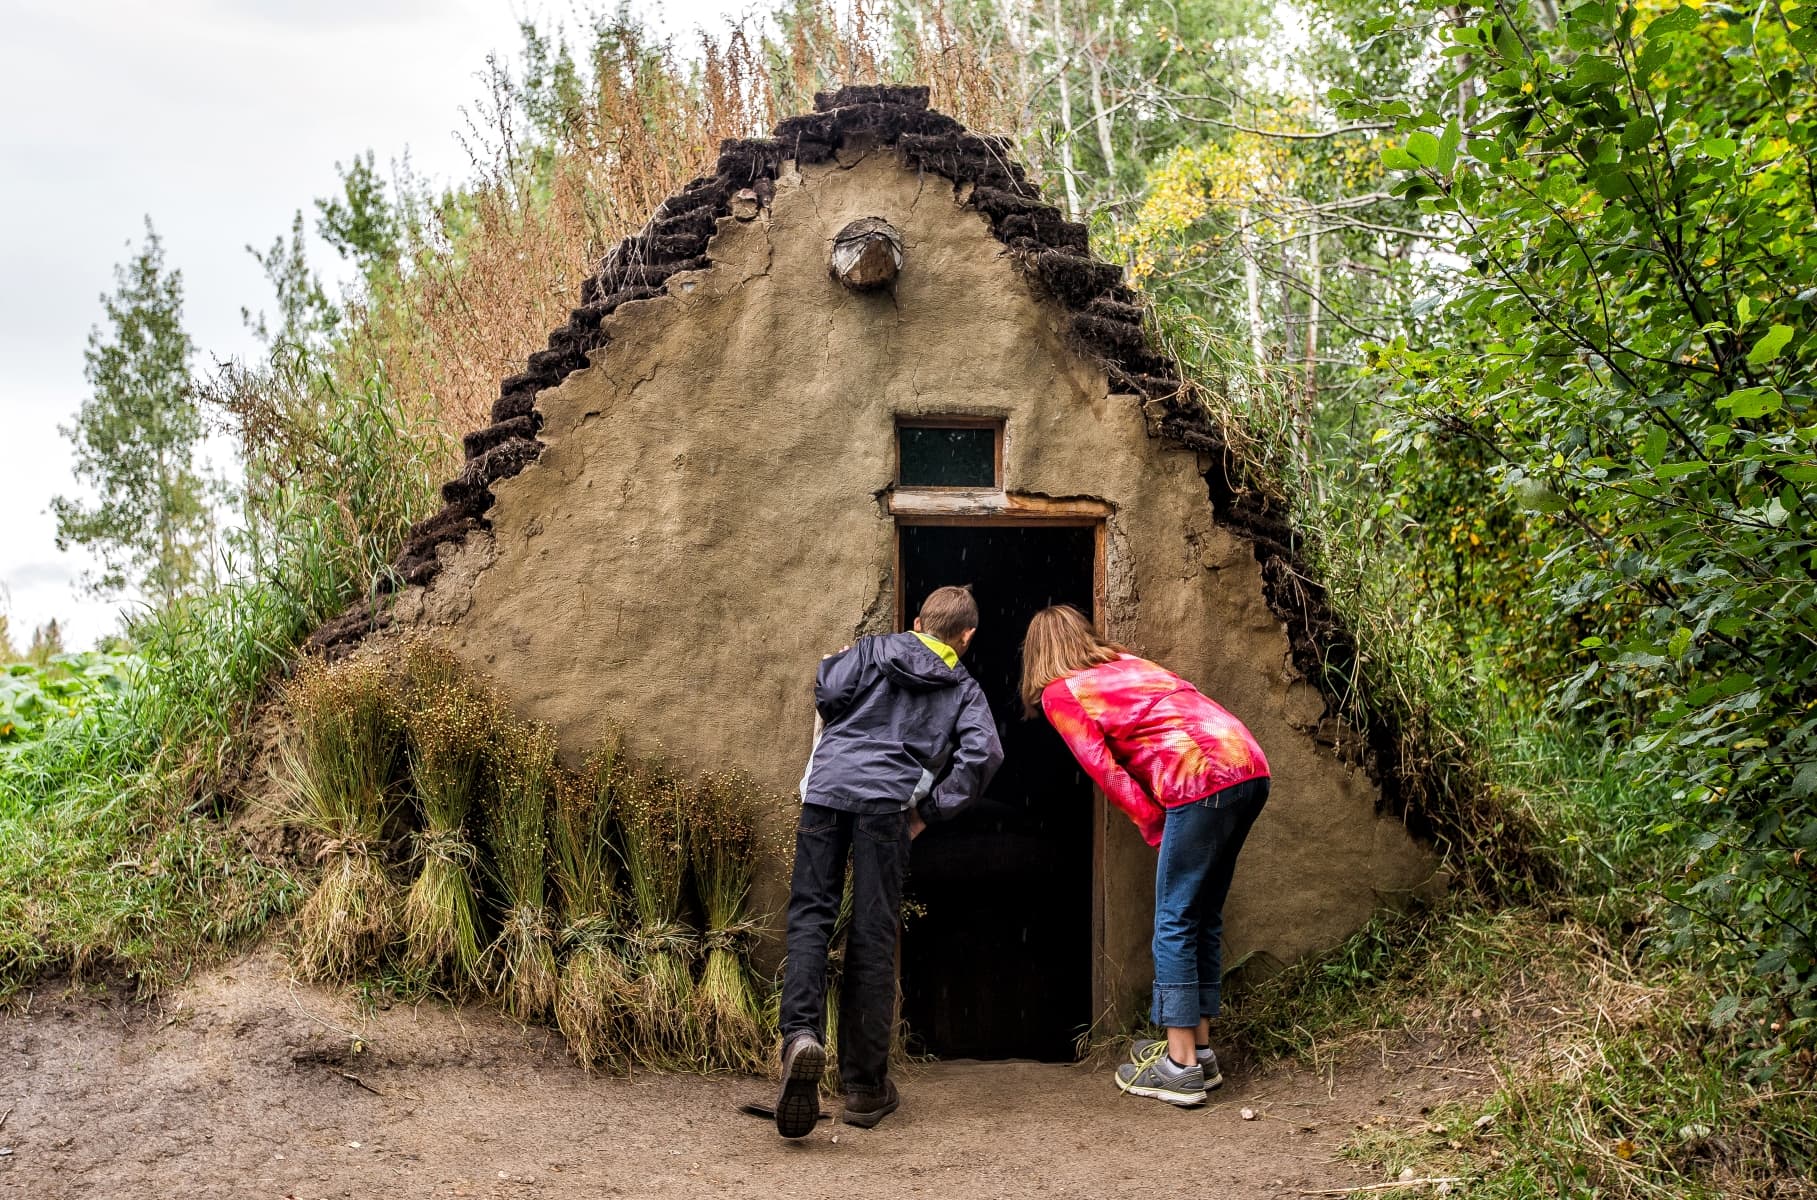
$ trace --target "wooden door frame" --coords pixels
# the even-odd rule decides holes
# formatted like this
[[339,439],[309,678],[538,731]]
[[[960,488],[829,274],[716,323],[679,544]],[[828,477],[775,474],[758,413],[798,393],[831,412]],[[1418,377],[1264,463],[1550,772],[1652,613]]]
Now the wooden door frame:
[[[890,494],[888,508],[893,519],[892,543],[896,628],[903,631],[910,627],[903,567],[901,529],[906,526],[959,527],[1071,527],[1093,529],[1093,622],[1102,630],[1105,626],[1107,595],[1107,524],[1113,506],[1094,499],[1058,500],[1049,497],[1021,495],[1000,490],[943,488],[939,489],[897,489]],[[1107,802],[1101,789],[1093,785],[1091,868],[1091,1011],[1094,1024],[1107,1012],[1106,935],[1105,931]]]

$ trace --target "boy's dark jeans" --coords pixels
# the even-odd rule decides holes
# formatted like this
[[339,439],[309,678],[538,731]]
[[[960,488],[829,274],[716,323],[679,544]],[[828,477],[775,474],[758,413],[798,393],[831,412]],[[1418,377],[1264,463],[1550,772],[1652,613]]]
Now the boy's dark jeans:
[[828,948],[841,901],[848,855],[852,866],[853,910],[845,947],[837,1059],[845,1094],[873,1095],[883,1091],[893,1030],[896,995],[895,956],[902,885],[909,851],[908,812],[861,814],[804,804],[799,821],[787,929],[787,956],[781,1002],[781,1029],[784,1047],[796,1033],[808,1032],[824,1040]]

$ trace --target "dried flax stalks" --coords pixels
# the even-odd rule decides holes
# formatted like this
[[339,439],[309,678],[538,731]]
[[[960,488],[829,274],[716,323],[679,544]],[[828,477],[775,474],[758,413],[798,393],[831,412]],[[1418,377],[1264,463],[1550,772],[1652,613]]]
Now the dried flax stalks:
[[499,934],[485,954],[483,972],[507,1012],[522,1022],[546,1015],[555,1000],[558,976],[552,941],[552,921],[546,898],[545,854],[547,849],[549,806],[558,773],[555,734],[548,726],[507,724],[500,732],[492,761],[492,785],[487,795],[489,844],[494,857],[493,868],[506,908]]
[[854,896],[851,872],[848,866],[833,929],[829,937],[828,976],[825,1005],[827,1071],[824,1077],[828,1088],[837,1077],[837,1061],[839,1038],[839,1015],[843,1001],[843,983],[845,951],[854,914]]
[[747,904],[760,858],[759,812],[762,795],[754,781],[740,773],[706,775],[695,787],[687,809],[687,844],[705,927],[702,943],[706,958],[696,995],[698,1017],[707,1046],[706,1065],[756,1073],[768,1067],[771,1025],[753,987],[747,956],[760,926],[748,916]]
[[484,781],[488,740],[499,723],[495,702],[478,684],[439,660],[447,652],[425,649],[412,651],[410,668],[414,714],[411,722],[410,777],[422,809],[423,826],[413,837],[421,869],[404,902],[404,924],[410,962],[463,989],[481,984],[481,910],[474,877],[479,857],[466,825]]
[[561,969],[555,1005],[555,1019],[577,1060],[587,1069],[623,1064],[636,997],[628,963],[622,918],[622,900],[615,882],[609,835],[614,817],[616,794],[624,777],[622,746],[616,732],[607,737],[579,775],[564,774],[557,788],[551,835],[554,871],[561,895],[564,925],[560,937],[566,953]]
[[633,1053],[645,1066],[691,1068],[700,1066],[706,1046],[692,1002],[693,983],[688,963],[697,945],[692,931],[681,922],[680,905],[687,858],[684,843],[685,830],[682,813],[687,791],[661,766],[645,766],[629,774],[617,802],[627,879],[637,922],[628,939],[637,983],[632,1025]]
[[306,658],[287,690],[288,705],[298,724],[294,735],[283,744],[281,782],[293,820],[324,840],[315,858],[324,865],[321,880],[301,911],[295,961],[304,977],[345,980],[377,962],[397,928],[399,895],[382,859],[385,832],[396,803],[392,792],[401,746],[396,685],[384,666],[374,661],[353,661],[334,667]]

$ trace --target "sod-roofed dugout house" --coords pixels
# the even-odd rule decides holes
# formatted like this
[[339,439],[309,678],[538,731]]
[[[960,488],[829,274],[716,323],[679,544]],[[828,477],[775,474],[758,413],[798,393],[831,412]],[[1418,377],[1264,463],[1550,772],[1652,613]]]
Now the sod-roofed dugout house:
[[[568,323],[502,389],[491,426],[466,436],[467,466],[444,490],[446,510],[418,527],[398,568],[405,585],[384,619],[434,625],[463,659],[497,680],[524,715],[551,723],[576,757],[615,722],[689,769],[743,768],[786,794],[800,776],[813,725],[811,680],[818,657],[862,635],[904,628],[929,589],[971,583],[983,617],[968,664],[993,703],[1008,758],[976,813],[915,842],[902,970],[905,1019],[926,1048],[948,1055],[1070,1057],[1074,1035],[1105,1012],[1124,1015],[1148,986],[1153,856],[1121,813],[1107,808],[1044,722],[1023,720],[1016,696],[1019,641],[1034,610],[1061,601],[1095,613],[1113,635],[1184,674],[1250,724],[1275,769],[1274,793],[1242,859],[1228,913],[1229,964],[1257,954],[1278,964],[1335,944],[1385,900],[1427,885],[1434,863],[1373,780],[1388,778],[1367,752],[1340,756],[1316,669],[1330,616],[1296,565],[1290,534],[1237,479],[1217,432],[1149,341],[1118,267],[1091,259],[1085,231],[1042,202],[1004,145],[927,108],[925,88],[843,88],[763,139],[726,143],[715,174],[693,182],[605,258]],[[330,649],[357,639],[374,619],[362,608],[317,634]],[[787,887],[780,871],[761,882],[763,901],[778,907]]]

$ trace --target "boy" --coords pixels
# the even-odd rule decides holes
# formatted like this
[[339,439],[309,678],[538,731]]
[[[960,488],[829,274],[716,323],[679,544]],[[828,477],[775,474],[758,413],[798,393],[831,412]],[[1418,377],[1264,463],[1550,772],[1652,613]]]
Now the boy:
[[968,588],[942,587],[928,596],[910,632],[865,638],[820,662],[815,689],[816,707],[824,726],[804,777],[787,930],[787,955],[781,1009],[783,1065],[775,1118],[780,1135],[795,1139],[811,1133],[818,1115],[818,1087],[825,1063],[823,1036],[828,945],[842,897],[848,856],[852,866],[853,908],[846,949],[839,1031],[845,1123],[871,1128],[899,1106],[899,1096],[887,1073],[896,998],[895,958],[901,890],[910,841],[927,823],[949,819],[979,796],[1003,759],[995,724],[982,690],[958,662],[976,630],[979,612]]

